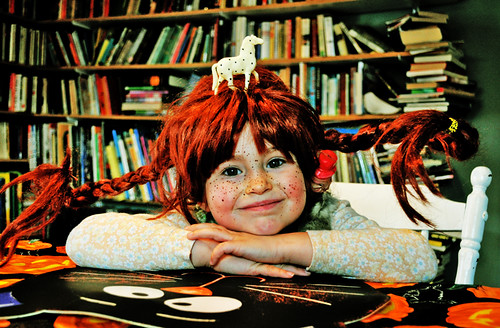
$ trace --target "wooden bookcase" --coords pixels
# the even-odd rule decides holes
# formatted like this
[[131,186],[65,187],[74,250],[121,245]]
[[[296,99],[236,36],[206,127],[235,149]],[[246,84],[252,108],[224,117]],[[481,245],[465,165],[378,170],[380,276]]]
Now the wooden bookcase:
[[[144,27],[158,32],[151,34],[157,37],[162,26],[191,23],[209,26],[218,24],[219,32],[216,46],[220,49],[224,41],[223,36],[230,35],[231,29],[229,24],[242,16],[257,21],[294,19],[298,16],[313,17],[320,13],[332,15],[336,20],[356,15],[363,15],[377,12],[403,9],[408,11],[416,4],[412,1],[374,0],[314,0],[308,1],[282,3],[249,7],[215,8],[190,11],[86,18],[58,19],[56,15],[49,19],[32,19],[8,12],[8,4],[4,4],[0,9],[0,15],[5,25],[12,24],[50,33],[59,32],[83,31],[90,34],[100,29],[122,28],[123,26]],[[55,123],[71,123],[74,127],[73,134],[95,126],[102,128],[103,139],[108,139],[99,146],[104,148],[111,135],[111,130],[130,127],[146,130],[153,130],[158,127],[159,117],[120,115],[118,108],[113,108],[112,115],[101,115],[61,113],[55,114],[45,113],[41,114],[37,103],[35,113],[25,112],[12,112],[8,110],[6,98],[11,90],[9,77],[12,73],[49,79],[77,79],[83,76],[97,75],[123,79],[133,77],[143,78],[151,75],[166,76],[174,74],[186,75],[194,71],[204,74],[210,74],[210,67],[218,59],[223,56],[219,50],[216,58],[211,58],[206,62],[152,64],[138,63],[114,65],[68,65],[56,66],[49,64],[47,48],[44,54],[26,44],[25,59],[20,64],[19,60],[9,61],[8,56],[8,45],[3,44],[2,49],[5,53],[0,61],[0,122],[10,122],[10,132],[27,133],[27,126]],[[264,59],[259,61],[259,65],[278,70],[283,69],[298,70],[301,65],[322,67],[329,70],[356,65],[359,61],[370,63],[389,65],[400,62],[410,55],[405,52],[394,51],[383,53],[367,53],[328,57],[290,58]],[[21,163],[24,171],[35,166],[27,145],[30,141],[22,140],[24,150],[16,152],[21,154],[0,161],[0,171],[7,170]],[[391,118],[395,116],[358,115],[322,116],[324,122],[357,122]],[[445,0],[433,1],[420,1],[421,6],[431,6],[456,2],[458,0]],[[44,58],[34,64],[29,59],[34,56],[29,49],[37,51],[36,58]],[[57,10],[58,0],[51,0],[47,3]],[[123,90],[119,90],[119,97],[123,98]],[[41,143],[44,141],[35,139],[32,143]],[[111,106],[119,106],[120,100]],[[222,20],[226,25],[220,25]],[[25,3],[37,2],[33,0]],[[53,97],[50,93],[47,98]]]

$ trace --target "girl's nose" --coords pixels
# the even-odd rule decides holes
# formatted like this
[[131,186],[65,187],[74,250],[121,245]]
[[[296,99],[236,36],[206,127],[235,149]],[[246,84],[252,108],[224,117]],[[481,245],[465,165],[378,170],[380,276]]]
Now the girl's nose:
[[261,194],[268,190],[272,189],[272,185],[268,176],[264,173],[263,173],[250,178],[247,184],[245,191],[246,194],[254,193]]

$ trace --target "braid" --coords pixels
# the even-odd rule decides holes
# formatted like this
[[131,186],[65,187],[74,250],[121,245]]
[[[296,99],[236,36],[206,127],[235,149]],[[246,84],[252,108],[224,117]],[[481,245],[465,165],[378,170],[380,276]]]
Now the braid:
[[476,153],[479,146],[477,130],[462,120],[456,120],[441,112],[430,110],[424,110],[404,114],[391,122],[384,122],[377,125],[373,124],[365,126],[356,134],[343,134],[333,130],[329,130],[325,133],[327,149],[338,150],[344,152],[354,152],[360,150],[365,150],[381,144],[399,144],[392,161],[391,170],[391,182],[394,188],[396,196],[401,206],[412,222],[420,221],[432,226],[431,222],[413,209],[408,200],[409,184],[421,199],[427,201],[419,187],[419,179],[436,195],[441,195],[432,182],[424,166],[421,153],[426,145],[433,151],[445,153],[448,163],[451,157],[460,160],[466,160]]
[[31,181],[32,189],[37,196],[35,201],[26,209],[10,224],[4,230],[0,236],[0,266],[5,265],[13,255],[17,244],[20,238],[43,228],[53,222],[63,207],[77,208],[94,203],[101,197],[117,195],[138,185],[158,179],[159,175],[148,166],[144,166],[119,178],[102,180],[95,182],[90,182],[72,190],[70,186],[73,176],[71,175],[70,158],[71,151],[68,152],[60,168],[49,164],[42,164],[33,171],[22,175],[3,187],[0,191],[1,194],[10,187],[14,185]]
[[99,199],[106,196],[115,196],[124,192],[138,185],[141,185],[151,181],[154,181],[158,179],[158,175],[153,172],[149,166],[143,166],[134,171],[128,173],[121,177],[112,179],[105,179],[94,182],[89,182],[79,187],[72,190],[72,196],[68,206],[74,208],[85,206],[93,203]]

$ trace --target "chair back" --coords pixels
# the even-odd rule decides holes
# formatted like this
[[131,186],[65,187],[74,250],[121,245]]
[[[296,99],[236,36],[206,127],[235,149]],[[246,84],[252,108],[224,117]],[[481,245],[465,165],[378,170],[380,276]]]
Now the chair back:
[[413,195],[409,197],[411,205],[421,214],[435,224],[435,228],[422,224],[415,224],[410,221],[399,205],[391,185],[385,184],[371,184],[343,183],[337,182],[333,183],[330,189],[333,195],[338,198],[348,200],[353,208],[360,214],[375,221],[382,227],[418,230],[423,231],[424,236],[428,236],[428,230],[435,230],[445,232],[458,232],[461,239],[457,271],[455,284],[473,284],[476,267],[484,231],[484,225],[488,217],[487,212],[488,199],[485,193],[491,182],[492,174],[489,168],[482,166],[474,168],[471,174],[472,191],[465,202],[459,202],[436,196],[425,187],[421,188],[428,201],[424,203],[416,199]]

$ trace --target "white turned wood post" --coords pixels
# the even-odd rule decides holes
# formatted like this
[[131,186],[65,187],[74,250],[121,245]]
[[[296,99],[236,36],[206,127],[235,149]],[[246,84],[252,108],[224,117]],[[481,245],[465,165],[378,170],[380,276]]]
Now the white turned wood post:
[[471,174],[472,191],[467,198],[467,204],[465,209],[464,222],[461,238],[462,238],[458,258],[458,265],[455,284],[474,284],[474,277],[478,259],[485,223],[488,218],[487,208],[488,202],[488,198],[485,192],[487,188],[490,184],[492,179],[492,175],[491,170],[483,166],[474,168]]

